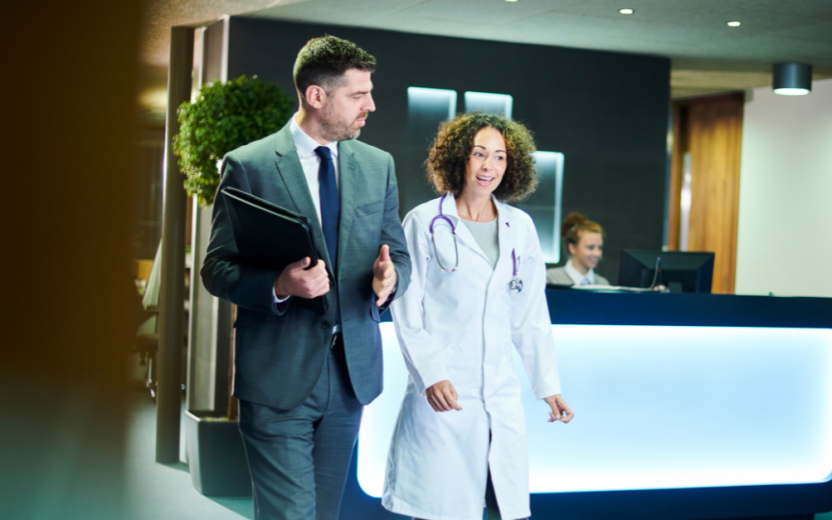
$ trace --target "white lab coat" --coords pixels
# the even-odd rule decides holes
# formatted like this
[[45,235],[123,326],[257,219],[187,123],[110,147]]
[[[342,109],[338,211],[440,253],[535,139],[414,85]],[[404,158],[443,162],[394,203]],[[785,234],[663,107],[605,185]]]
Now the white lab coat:
[[[434,225],[438,254],[431,243],[430,223],[439,212],[439,198],[421,205],[409,212],[403,224],[413,267],[409,289],[391,305],[397,335],[410,376],[389,450],[382,503],[386,509],[403,515],[435,520],[482,520],[487,474],[489,467],[502,519],[514,519],[530,517],[525,421],[518,380],[514,372],[512,347],[519,351],[537,399],[561,393],[550,319],[545,297],[546,271],[536,231],[530,216],[518,209],[494,200],[498,211],[499,259],[494,269],[464,223],[460,222],[453,195],[446,196],[442,210],[456,226],[460,269],[451,273],[440,272],[436,254],[446,268],[455,266],[454,246],[449,224],[439,219]],[[462,411],[435,412],[424,396],[426,388],[448,379],[457,390]],[[520,294],[509,290],[513,275],[512,249],[519,259],[518,276],[525,284]]]

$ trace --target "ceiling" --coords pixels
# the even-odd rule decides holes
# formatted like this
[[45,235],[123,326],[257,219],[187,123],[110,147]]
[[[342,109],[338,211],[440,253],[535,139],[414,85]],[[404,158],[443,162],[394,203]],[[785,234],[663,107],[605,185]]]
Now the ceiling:
[[[174,25],[205,25],[226,14],[391,30],[416,33],[666,56],[672,59],[671,87],[674,99],[771,85],[771,64],[783,61],[795,61],[813,64],[815,80],[832,77],[832,0],[519,0],[512,2],[501,0],[146,0],[141,59],[145,73],[141,96],[142,105],[148,113],[163,113],[170,27]],[[635,9],[632,15],[621,15],[617,10],[624,7]],[[741,27],[730,28],[726,22],[741,21]]]

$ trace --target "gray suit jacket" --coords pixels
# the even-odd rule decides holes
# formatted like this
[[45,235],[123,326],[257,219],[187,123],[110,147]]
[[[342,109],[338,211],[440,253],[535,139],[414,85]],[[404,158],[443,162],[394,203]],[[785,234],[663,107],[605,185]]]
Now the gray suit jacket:
[[382,350],[378,324],[379,313],[372,290],[372,267],[382,245],[387,244],[398,275],[397,297],[404,293],[409,283],[411,265],[398,213],[398,192],[392,156],[388,153],[358,141],[344,141],[339,143],[341,212],[339,228],[337,281],[326,296],[329,309],[323,316],[292,302],[284,313],[278,314],[273,307],[273,285],[280,273],[272,270],[257,269],[237,263],[237,248],[221,192],[224,188],[234,187],[307,216],[313,224],[313,239],[329,269],[331,263],[315,208],[288,124],[277,133],[226,154],[219,190],[214,207],[211,237],[201,275],[206,288],[212,294],[237,305],[234,395],[244,400],[285,410],[294,408],[310,395],[320,375],[329,350],[337,297],[340,302],[342,331],[350,377],[356,394],[362,404],[368,404],[382,392]]

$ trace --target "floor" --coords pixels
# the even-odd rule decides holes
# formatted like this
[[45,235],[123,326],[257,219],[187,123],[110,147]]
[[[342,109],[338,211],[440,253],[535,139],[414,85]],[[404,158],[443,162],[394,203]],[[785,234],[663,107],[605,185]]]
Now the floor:
[[[131,392],[126,457],[126,469],[127,509],[131,513],[123,520],[227,520],[254,519],[253,502],[250,498],[211,498],[203,496],[194,489],[187,464],[183,462],[171,465],[155,463],[155,439],[156,409],[147,392]],[[815,515],[815,520],[832,520],[832,512]],[[184,424],[182,430],[181,452],[184,456]]]
[[[128,416],[128,433],[126,455],[126,468],[127,510],[131,512],[128,520],[229,520],[254,519],[253,501],[249,498],[210,498],[202,495],[194,489],[187,464],[183,462],[169,465],[155,463],[155,442],[156,408],[146,392],[135,391],[130,394],[130,412]],[[182,452],[184,456],[184,425],[182,426]]]

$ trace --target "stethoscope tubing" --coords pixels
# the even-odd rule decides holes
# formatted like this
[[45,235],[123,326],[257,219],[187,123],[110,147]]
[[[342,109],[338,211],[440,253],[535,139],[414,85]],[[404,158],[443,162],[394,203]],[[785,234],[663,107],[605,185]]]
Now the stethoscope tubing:
[[[454,225],[451,219],[443,214],[442,207],[447,194],[443,194],[439,202],[439,214],[432,219],[429,228],[435,256],[440,269],[443,273],[450,273],[459,270],[459,256],[457,238]],[[439,257],[435,240],[434,225],[437,220],[444,220],[450,225],[454,241],[455,251],[455,266],[451,268],[444,267]],[[523,283],[518,277],[518,265],[521,259],[516,254],[516,250],[512,248],[513,279],[509,283],[510,290],[518,292],[522,291]]]

